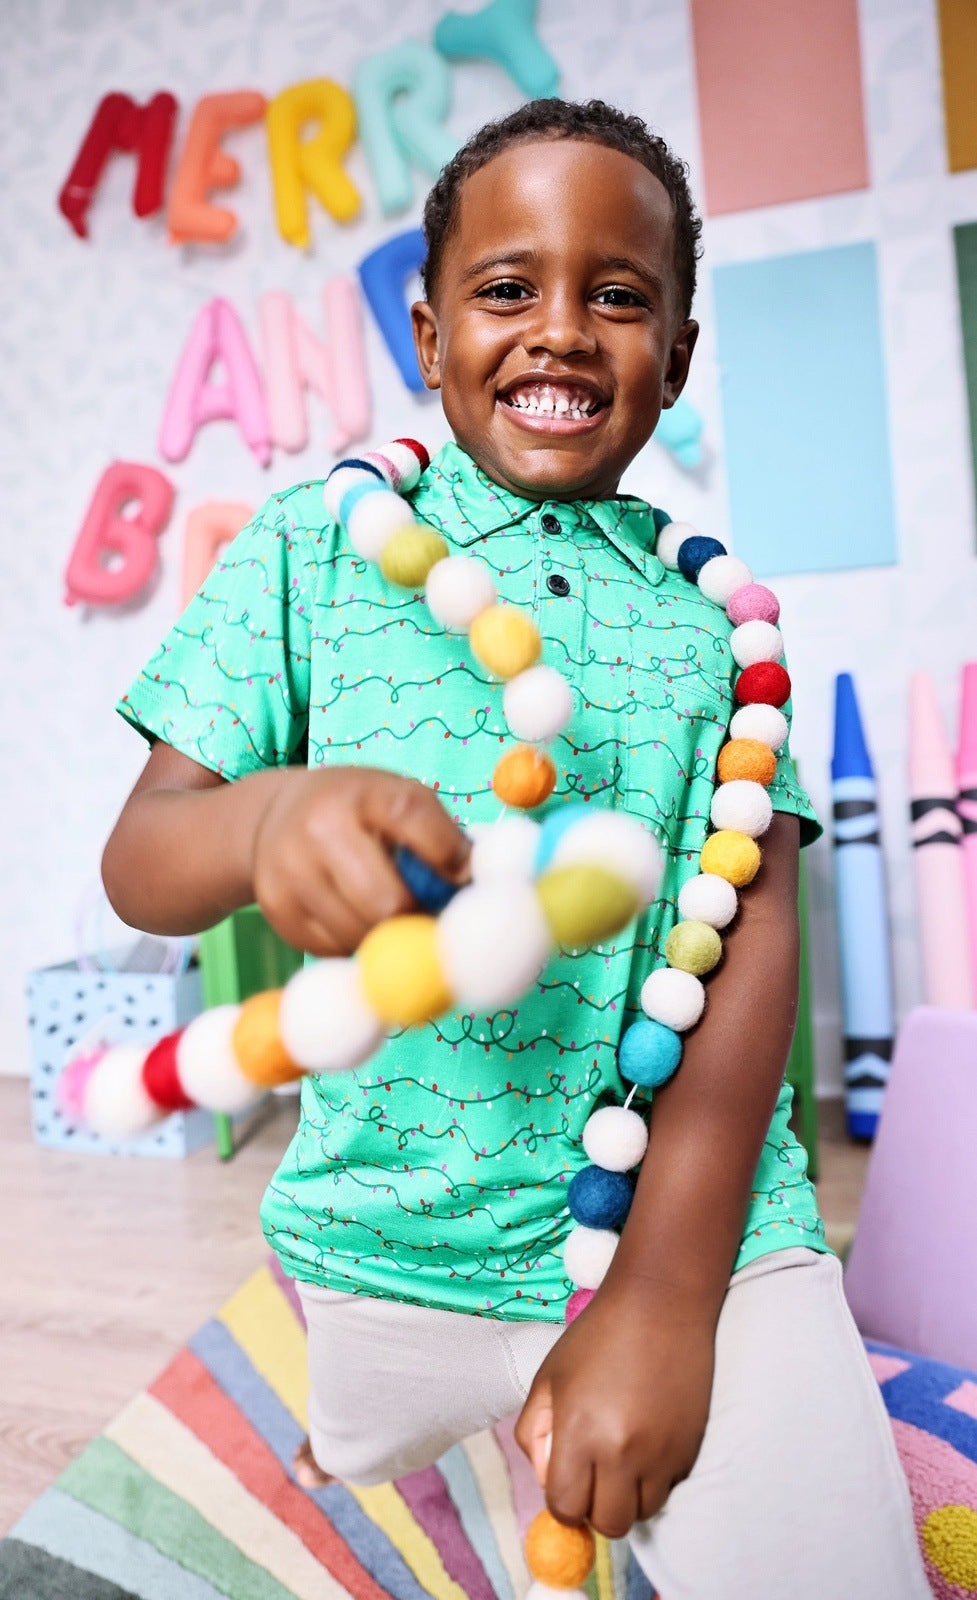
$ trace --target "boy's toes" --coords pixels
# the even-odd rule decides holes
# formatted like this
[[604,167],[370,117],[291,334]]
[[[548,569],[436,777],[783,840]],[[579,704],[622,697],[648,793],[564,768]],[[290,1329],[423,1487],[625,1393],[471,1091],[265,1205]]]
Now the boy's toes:
[[316,1489],[337,1481],[333,1476],[322,1471],[312,1454],[310,1441],[306,1436],[296,1451],[292,1464],[295,1480],[305,1489]]

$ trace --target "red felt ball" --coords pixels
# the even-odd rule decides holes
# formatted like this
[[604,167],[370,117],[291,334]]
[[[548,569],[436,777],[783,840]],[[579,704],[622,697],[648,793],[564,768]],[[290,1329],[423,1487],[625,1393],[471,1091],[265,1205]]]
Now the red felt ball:
[[426,471],[430,463],[430,457],[428,452],[422,444],[411,438],[399,438],[393,442],[403,445],[411,450],[418,460],[422,472]]
[[162,1110],[173,1111],[189,1109],[196,1103],[187,1096],[180,1082],[176,1065],[176,1049],[185,1029],[180,1029],[161,1038],[150,1050],[143,1064],[142,1077],[144,1087],[151,1100]]
[[791,695],[791,681],[785,668],[778,663],[768,662],[757,662],[744,669],[740,674],[735,686],[735,695],[738,702],[743,705],[761,703],[780,708]]
[[596,1290],[580,1288],[575,1290],[568,1299],[565,1311],[565,1323],[568,1327],[586,1307],[594,1297]]

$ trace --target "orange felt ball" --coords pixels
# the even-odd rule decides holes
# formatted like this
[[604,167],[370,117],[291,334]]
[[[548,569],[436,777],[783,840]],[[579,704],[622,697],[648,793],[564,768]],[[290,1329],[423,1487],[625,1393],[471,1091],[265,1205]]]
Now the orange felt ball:
[[557,773],[554,763],[549,755],[530,745],[519,745],[500,759],[493,773],[492,786],[497,797],[506,805],[527,810],[540,805],[554,791]]
[[279,1029],[279,1009],[282,991],[278,989],[257,994],[243,1002],[239,1016],[232,1033],[232,1046],[240,1071],[251,1082],[260,1087],[273,1088],[301,1077],[302,1070],[286,1051]]
[[739,780],[754,781],[766,787],[772,780],[776,770],[776,758],[771,748],[758,740],[747,738],[734,738],[720,751],[717,767],[720,782]]
[[525,1540],[525,1554],[528,1567],[534,1579],[555,1588],[575,1589],[584,1582],[593,1568],[595,1557],[595,1539],[589,1527],[569,1527],[557,1521],[548,1510],[543,1510],[534,1519],[528,1528]]

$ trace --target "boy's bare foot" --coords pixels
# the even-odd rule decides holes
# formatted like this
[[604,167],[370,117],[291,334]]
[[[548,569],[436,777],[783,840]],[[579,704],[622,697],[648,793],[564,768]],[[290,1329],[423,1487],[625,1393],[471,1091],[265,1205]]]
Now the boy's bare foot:
[[310,1440],[306,1436],[295,1452],[292,1465],[295,1478],[299,1485],[307,1489],[315,1489],[328,1485],[337,1481],[333,1476],[322,1471],[312,1454]]

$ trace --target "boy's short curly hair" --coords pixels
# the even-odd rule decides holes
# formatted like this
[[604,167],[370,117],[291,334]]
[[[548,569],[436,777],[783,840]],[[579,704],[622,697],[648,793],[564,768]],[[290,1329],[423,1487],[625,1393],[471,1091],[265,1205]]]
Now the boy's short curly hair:
[[702,225],[689,190],[687,165],[675,156],[660,136],[652,133],[640,117],[623,112],[598,99],[572,103],[554,97],[529,101],[504,118],[488,123],[478,130],[444,167],[424,203],[423,226],[428,253],[421,274],[425,297],[429,302],[436,291],[445,245],[456,224],[461,190],[466,180],[510,146],[538,139],[572,138],[596,142],[634,157],[662,183],[672,201],[675,237],[674,265],[685,318],[689,315],[695,291]]

